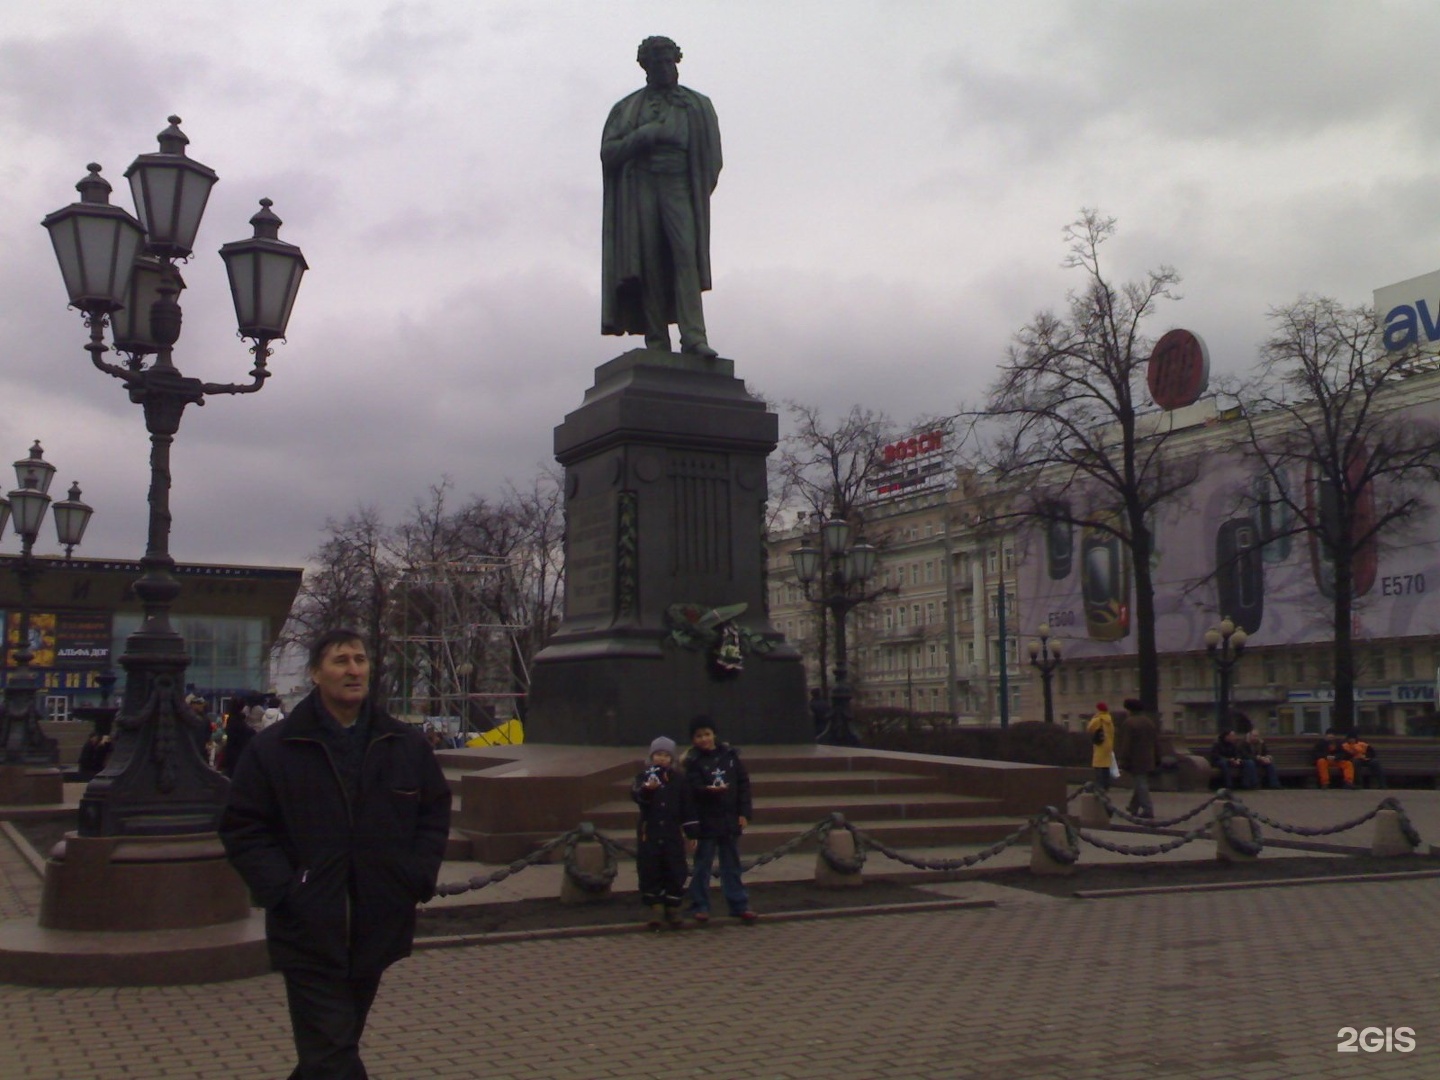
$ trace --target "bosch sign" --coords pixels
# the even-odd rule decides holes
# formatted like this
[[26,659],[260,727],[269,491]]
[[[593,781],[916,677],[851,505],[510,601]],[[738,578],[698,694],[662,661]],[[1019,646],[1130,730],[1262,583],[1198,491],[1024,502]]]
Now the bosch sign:
[[934,452],[943,450],[944,432],[938,430],[907,438],[882,447],[882,456],[885,463],[889,464],[919,457]]
[[1376,314],[1383,328],[1384,349],[1391,352],[1413,349],[1427,353],[1440,352],[1440,270],[1424,276],[1374,290],[1374,303]]
[[942,429],[914,433],[879,449],[880,463],[870,487],[871,498],[888,499],[927,491],[944,490],[950,486],[954,475],[945,448],[946,432]]

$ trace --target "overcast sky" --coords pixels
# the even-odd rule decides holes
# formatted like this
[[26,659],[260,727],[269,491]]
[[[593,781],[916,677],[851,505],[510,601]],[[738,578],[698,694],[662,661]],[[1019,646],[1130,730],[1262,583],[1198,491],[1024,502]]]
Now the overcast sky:
[[81,316],[70,311],[41,217],[71,202],[87,162],[98,161],[128,209],[124,170],[177,112],[195,158],[220,173],[186,278],[178,368],[210,381],[243,380],[248,367],[216,249],[251,234],[247,220],[266,195],[311,266],[264,392],[190,407],[174,448],[173,554],[182,561],[303,564],[326,519],[372,503],[393,520],[444,474],[462,496],[498,493],[507,477],[524,484],[551,455],[552,428],[580,403],[595,366],[642,342],[599,335],[600,130],[610,105],[644,81],[633,54],[643,36],[666,33],[684,48],[680,81],[712,97],[722,128],[725,164],[713,202],[714,290],[705,297],[710,339],[755,392],[843,412],[858,401],[902,421],[979,400],[1016,327],[1080,282],[1061,267],[1063,227],[1088,205],[1119,218],[1120,234],[1105,252],[1117,280],[1166,262],[1182,273],[1182,299],[1163,308],[1153,334],[1181,324],[1206,338],[1216,372],[1239,372],[1252,363],[1269,308],[1311,291],[1368,304],[1373,288],[1435,270],[1440,98],[1427,83],[1425,43],[1440,39],[1440,6],[1430,2],[905,2],[901,0],[640,0],[203,1],[0,0],[0,462],[20,457],[39,436],[63,490],[75,478],[97,512],[80,555],[137,558],[144,550],[147,434],[118,382],[90,367]]

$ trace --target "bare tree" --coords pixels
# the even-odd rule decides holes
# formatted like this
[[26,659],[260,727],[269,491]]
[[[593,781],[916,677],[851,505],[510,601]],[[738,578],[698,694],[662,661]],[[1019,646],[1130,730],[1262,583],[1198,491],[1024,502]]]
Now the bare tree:
[[1262,506],[1262,540],[1272,542],[1290,534],[1310,535],[1317,546],[1316,570],[1319,590],[1327,602],[1333,637],[1334,722],[1343,728],[1353,726],[1356,670],[1352,623],[1357,600],[1375,584],[1377,547],[1403,536],[1404,526],[1426,508],[1425,488],[1440,479],[1440,426],[1408,412],[1405,381],[1432,367],[1411,349],[1387,351],[1374,311],[1366,307],[1346,307],[1327,297],[1305,296],[1269,313],[1274,332],[1261,348],[1259,373],[1237,394],[1246,427],[1249,454],[1261,464],[1268,481],[1267,506]]
[[327,519],[324,529],[325,539],[311,557],[311,568],[306,572],[282,636],[286,642],[308,649],[309,642],[329,629],[346,626],[364,634],[374,659],[371,672],[371,690],[374,695],[382,684],[385,657],[389,642],[385,616],[390,594],[400,572],[390,544],[391,534],[374,506],[362,506],[342,521]]
[[[884,467],[882,448],[895,439],[896,428],[886,415],[853,405],[848,414],[832,425],[816,406],[792,402],[785,403],[794,428],[783,440],[779,454],[771,458],[772,490],[782,511],[807,516],[815,526],[826,519],[841,518],[858,527],[865,523],[865,503],[873,497],[872,484]],[[822,692],[829,696],[829,661],[831,640],[836,631],[826,607],[817,604],[815,644]],[[883,539],[871,536],[871,543]],[[866,603],[875,598],[867,595]]]
[[998,481],[1014,490],[1015,500],[998,521],[1084,528],[1115,538],[1128,553],[1134,588],[1133,620],[1137,644],[1140,699],[1148,710],[1157,708],[1159,685],[1152,561],[1156,509],[1191,483],[1197,474],[1197,462],[1166,451],[1170,427],[1142,417],[1148,359],[1154,344],[1144,329],[1162,299],[1175,299],[1179,274],[1163,265],[1130,282],[1114,284],[1102,267],[1101,248],[1116,232],[1116,220],[1087,208],[1063,233],[1070,252],[1062,264],[1084,274],[1084,286],[1068,294],[1065,312],[1042,311],[1018,331],[982,415],[992,436],[982,456]]

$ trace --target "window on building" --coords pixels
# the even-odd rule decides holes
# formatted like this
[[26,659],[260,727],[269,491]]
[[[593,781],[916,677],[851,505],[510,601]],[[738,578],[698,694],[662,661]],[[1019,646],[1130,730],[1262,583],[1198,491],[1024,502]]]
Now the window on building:
[[1086,692],[1086,673],[1084,668],[1075,669],[1075,678],[1076,692],[1082,694]]
[[928,539],[934,535],[934,522],[927,521],[924,525],[924,537]]
[[1012,547],[1005,547],[1003,553],[1003,563],[1005,571],[1012,571],[1015,565],[1014,550]]
[[1368,664],[1369,670],[1367,674],[1373,681],[1384,681],[1387,677],[1386,653],[1379,648],[1370,650]]
[[1306,662],[1304,656],[1298,656],[1292,659],[1292,682],[1298,686],[1304,686],[1307,682]]
[[922,618],[922,609],[919,603],[912,604],[912,612],[913,624],[917,627],[923,625]]
[[934,643],[928,644],[928,669],[932,671],[938,667],[939,654],[938,645]]
[[925,622],[928,624],[934,624],[936,620],[936,605],[934,601],[930,601],[926,603],[926,615]]
[[1412,647],[1406,646],[1399,649],[1399,678],[1407,680],[1416,678],[1415,671],[1415,657]]
[[884,610],[884,629],[888,631],[894,628],[893,610],[887,606]]
[[925,582],[932,585],[936,580],[936,565],[934,561],[927,561],[925,564]]
[[1056,673],[1059,692],[1066,695],[1069,691],[1069,670],[1062,665],[1058,668]]
[[912,586],[920,584],[920,563],[912,563],[910,566],[910,583]]
[[961,598],[961,618],[963,622],[972,622],[974,617],[974,601],[972,596],[967,595]]
[[1276,657],[1272,654],[1267,654],[1262,657],[1262,672],[1264,682],[1268,684],[1274,684],[1279,682],[1278,663]]
[[988,573],[993,574],[997,572],[998,554],[995,549],[991,549],[986,552],[986,569]]
[[907,609],[904,605],[900,605],[897,610],[897,629],[904,630],[907,626]]

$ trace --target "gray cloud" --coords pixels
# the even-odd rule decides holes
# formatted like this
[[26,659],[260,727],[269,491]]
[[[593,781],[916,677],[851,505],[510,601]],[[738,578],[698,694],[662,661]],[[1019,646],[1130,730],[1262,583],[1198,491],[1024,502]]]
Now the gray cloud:
[[1428,212],[1437,172],[1426,146],[1437,111],[1393,43],[1429,40],[1440,18],[1424,5],[1019,3],[1011,5],[669,5],[641,0],[555,6],[519,2],[219,1],[189,7],[130,0],[122,27],[102,4],[54,0],[14,12],[0,35],[0,178],[8,193],[0,241],[0,456],[19,457],[35,436],[97,508],[88,553],[132,557],[143,549],[147,447],[139,410],[84,357],[81,319],[68,311],[40,217],[70,200],[87,161],[99,159],[126,204],[122,171],[176,112],[184,117],[192,155],[221,173],[187,278],[180,369],[216,381],[243,378],[250,359],[236,337],[217,247],[244,234],[259,197],[268,195],[312,265],[265,391],[189,410],[175,447],[175,551],[178,558],[298,563],[318,544],[320,524],[367,502],[395,517],[444,474],[465,494],[492,494],[550,458],[552,428],[579,404],[595,366],[639,342],[599,336],[599,130],[610,104],[642,83],[633,48],[648,33],[672,34],[687,50],[681,79],[714,98],[725,136],[726,164],[714,201],[716,288],[706,302],[714,341],[756,391],[842,413],[857,401],[903,420],[979,399],[1014,329],[1039,309],[1061,305],[1075,278],[1061,270],[1061,228],[1086,204],[1121,218],[1110,268],[1121,279],[1170,262],[1185,274],[1184,299],[1165,308],[1156,329],[1185,324],[1207,336],[1218,369],[1239,370],[1252,360],[1267,309],[1312,289],[1363,302],[1374,287],[1434,268]]

